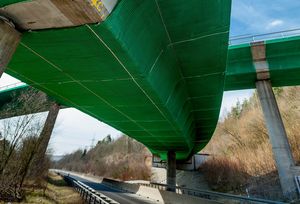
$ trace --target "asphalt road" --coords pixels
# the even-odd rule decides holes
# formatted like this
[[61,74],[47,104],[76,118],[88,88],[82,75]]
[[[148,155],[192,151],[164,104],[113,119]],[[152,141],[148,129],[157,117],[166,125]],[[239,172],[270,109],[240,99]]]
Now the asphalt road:
[[130,193],[126,193],[115,189],[110,188],[100,183],[90,181],[80,177],[72,175],[69,176],[81,182],[82,182],[97,191],[118,202],[121,204],[158,204],[159,202],[143,197],[139,196],[135,194]]

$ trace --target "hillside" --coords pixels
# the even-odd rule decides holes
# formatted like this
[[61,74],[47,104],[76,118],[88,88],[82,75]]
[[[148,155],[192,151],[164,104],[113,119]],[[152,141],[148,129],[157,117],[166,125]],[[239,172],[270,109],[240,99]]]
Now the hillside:
[[146,147],[140,143],[126,136],[123,136],[114,141],[108,136],[101,141],[99,141],[95,147],[89,150],[78,150],[73,153],[66,155],[60,160],[54,164],[55,168],[65,169],[73,171],[88,173],[100,176],[102,176],[124,180],[140,180],[138,179],[149,180],[151,173],[151,160],[150,153]]
[[[264,121],[261,108],[256,93],[250,99],[236,104],[228,114],[223,121],[219,122],[218,126],[212,139],[202,152],[214,155],[200,170],[204,173],[210,184],[213,189],[226,192],[234,192],[248,195],[258,197],[278,199],[282,197],[277,173],[273,157],[266,127]],[[300,87],[288,87],[284,88],[275,88],[274,90],[289,139],[295,161],[298,165],[300,161]]]

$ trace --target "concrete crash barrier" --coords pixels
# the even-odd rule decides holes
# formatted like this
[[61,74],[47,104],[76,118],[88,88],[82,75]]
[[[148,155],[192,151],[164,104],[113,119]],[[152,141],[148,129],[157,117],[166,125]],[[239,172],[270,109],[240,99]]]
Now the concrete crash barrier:
[[106,185],[113,188],[119,189],[119,190],[127,192],[132,193],[145,197],[167,204],[212,204],[221,203],[219,202],[205,199],[192,196],[176,194],[176,193],[157,189],[145,186],[141,186],[137,184],[132,184],[115,180],[103,178],[102,184]]

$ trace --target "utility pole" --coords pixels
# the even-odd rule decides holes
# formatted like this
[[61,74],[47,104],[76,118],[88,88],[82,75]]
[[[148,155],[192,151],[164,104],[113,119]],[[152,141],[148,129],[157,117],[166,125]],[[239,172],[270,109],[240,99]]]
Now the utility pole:
[[95,144],[94,146],[95,142],[95,136],[93,136],[93,139],[91,141],[90,149],[94,148]]

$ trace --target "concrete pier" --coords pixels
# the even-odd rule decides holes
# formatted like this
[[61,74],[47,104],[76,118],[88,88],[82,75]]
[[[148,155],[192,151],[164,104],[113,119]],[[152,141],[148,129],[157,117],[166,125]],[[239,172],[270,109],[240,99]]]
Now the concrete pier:
[[14,53],[19,43],[21,36],[21,35],[14,27],[11,23],[0,16],[0,77],[1,77],[6,67]]
[[176,190],[176,152],[174,151],[168,151],[167,157],[168,155],[167,162],[167,190],[170,191],[175,192]]
[[267,80],[256,81],[256,86],[258,94],[262,108],[268,131],[269,137],[271,142],[273,154],[276,164],[279,175],[280,182],[282,190],[284,195],[287,199],[292,200],[298,197],[297,188],[293,171],[295,166],[293,158],[287,136],[285,129],[278,107],[272,88],[271,81]]
[[53,131],[56,120],[60,109],[60,106],[56,103],[51,106],[46,120],[42,131],[39,138],[39,145],[37,159],[38,157],[37,161],[42,162],[43,162],[45,156],[49,141],[50,141],[51,135]]

